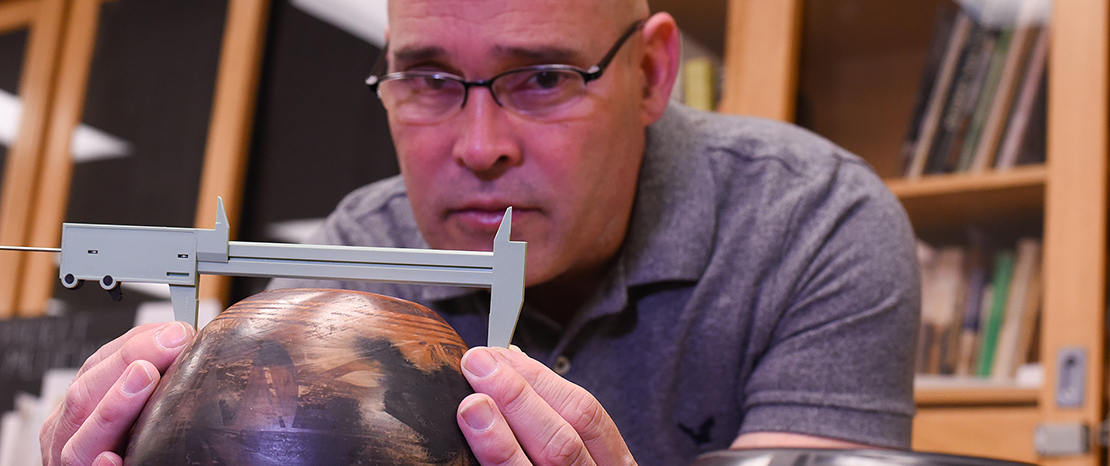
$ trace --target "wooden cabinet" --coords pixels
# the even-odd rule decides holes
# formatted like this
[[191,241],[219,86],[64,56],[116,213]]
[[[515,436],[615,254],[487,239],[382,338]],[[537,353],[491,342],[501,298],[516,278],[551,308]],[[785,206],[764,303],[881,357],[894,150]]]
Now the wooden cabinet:
[[[1097,465],[1103,460],[1097,438],[1105,407],[1105,361],[1108,135],[1108,74],[1110,6],[1106,0],[1055,0],[1052,9],[1048,72],[1047,163],[1003,172],[928,176],[915,180],[901,179],[900,147],[909,121],[938,1],[894,2],[887,0],[728,0],[724,45],[725,68],[721,111],[794,120],[796,108],[800,122],[867,159],[904,203],[919,234],[940,235],[973,222],[989,222],[1001,230],[1044,235],[1044,296],[1039,351],[1045,374],[1043,385],[1035,389],[993,385],[988,388],[948,386],[919,388],[916,394],[918,405],[913,445],[914,449],[1016,459],[1047,465]],[[1061,456],[1040,456],[1035,447],[1034,433],[1043,426],[1078,425],[1088,428],[1087,453]],[[1077,371],[1083,389],[1077,406],[1060,406],[1057,400],[1060,354],[1076,350],[1085,356]]]

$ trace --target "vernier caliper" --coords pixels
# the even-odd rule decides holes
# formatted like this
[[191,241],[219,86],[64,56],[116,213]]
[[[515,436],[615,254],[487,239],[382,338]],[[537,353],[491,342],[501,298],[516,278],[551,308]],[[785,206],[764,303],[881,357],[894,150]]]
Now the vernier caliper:
[[[84,280],[95,280],[117,300],[120,295],[119,284],[123,282],[168,283],[175,319],[197,325],[199,274],[236,276],[355,280],[485,287],[490,288],[491,300],[487,345],[508,347],[523,303],[526,242],[509,241],[511,225],[511,207],[507,210],[495,235],[492,252],[292,244],[229,241],[229,228],[222,200],[218,198],[215,230],[204,229],[68,223],[63,224],[60,254],[59,276],[64,287],[76,289]],[[19,250],[50,250],[39,248],[4,248]]]

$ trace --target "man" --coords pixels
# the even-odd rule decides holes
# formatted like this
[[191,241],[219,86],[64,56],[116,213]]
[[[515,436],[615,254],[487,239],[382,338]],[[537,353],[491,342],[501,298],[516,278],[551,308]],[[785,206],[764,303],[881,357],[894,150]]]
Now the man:
[[[389,5],[388,71],[369,80],[387,109],[402,175],[355,191],[343,201],[314,240],[336,244],[488,250],[504,209],[513,205],[513,239],[527,241],[526,300],[514,342],[522,351],[474,347],[463,359],[464,372],[476,392],[459,404],[458,423],[482,464],[686,464],[705,451],[761,446],[908,447],[912,408],[912,365],[919,301],[912,232],[898,203],[863,162],[822,139],[785,124],[699,113],[667,102],[679,62],[678,29],[669,14],[650,14],[645,0],[392,0]],[[62,405],[42,428],[45,464],[120,464],[119,446],[162,372],[194,334],[192,329],[178,323],[138,328],[104,347],[86,363]],[[420,302],[440,312],[472,346],[484,342],[486,296],[469,290],[346,282],[325,285],[374,291]],[[274,286],[302,285],[295,281],[277,281]]]

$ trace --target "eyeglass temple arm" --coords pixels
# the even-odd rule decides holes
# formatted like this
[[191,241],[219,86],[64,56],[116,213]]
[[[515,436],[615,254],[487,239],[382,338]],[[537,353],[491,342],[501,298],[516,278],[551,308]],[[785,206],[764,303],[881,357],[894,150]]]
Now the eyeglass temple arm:
[[388,53],[388,42],[386,42],[371,68],[370,74],[366,80],[366,84],[372,87],[376,87],[379,78],[386,70],[388,63],[387,57]]
[[586,71],[587,77],[587,81],[595,79],[604,71],[611,62],[627,40],[646,23],[647,19],[641,19],[630,26],[622,35],[615,44],[602,59],[598,64]]

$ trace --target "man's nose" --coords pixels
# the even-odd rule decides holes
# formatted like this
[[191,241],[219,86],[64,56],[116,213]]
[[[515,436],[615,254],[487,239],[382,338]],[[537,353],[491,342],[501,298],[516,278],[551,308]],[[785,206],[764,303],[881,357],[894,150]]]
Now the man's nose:
[[484,179],[492,179],[500,176],[507,169],[520,163],[521,159],[521,150],[513,131],[514,123],[507,110],[499,105],[494,99],[490,89],[479,86],[468,90],[468,97],[465,105],[454,119],[459,126],[460,133],[455,143],[453,157],[459,165],[465,167]]

